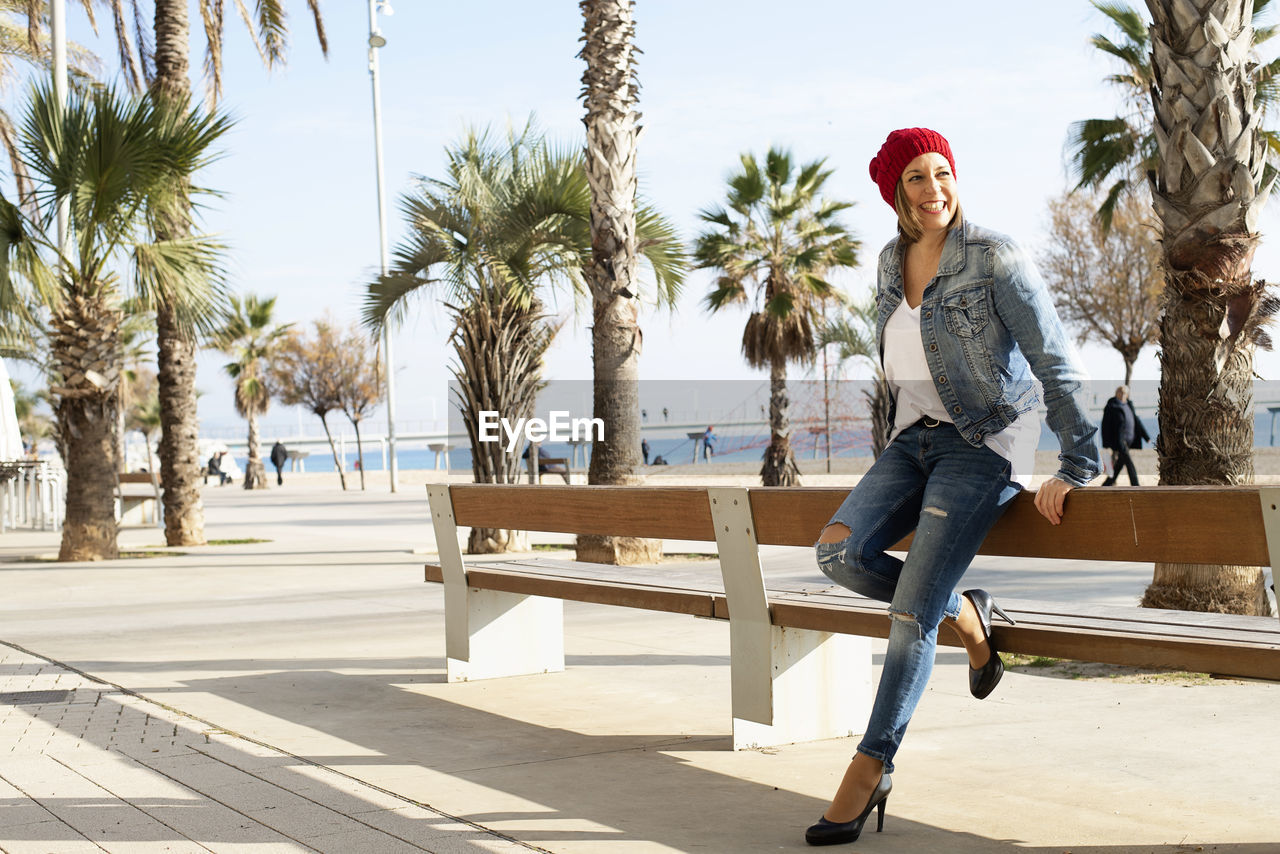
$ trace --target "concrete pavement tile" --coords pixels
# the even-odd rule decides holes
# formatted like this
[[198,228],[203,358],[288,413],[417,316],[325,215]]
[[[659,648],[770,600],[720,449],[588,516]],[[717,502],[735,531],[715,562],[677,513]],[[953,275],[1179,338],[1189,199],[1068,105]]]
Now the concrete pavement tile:
[[293,839],[311,835],[336,833],[352,829],[356,825],[353,819],[231,766],[207,757],[196,758],[184,757],[175,759],[164,759],[145,763],[184,785]]
[[0,796],[0,837],[3,837],[6,828],[30,825],[55,819],[48,811],[27,799],[19,793],[17,798],[6,796]]
[[[88,770],[100,784],[123,796],[150,817],[172,828],[184,837],[213,849],[252,846],[256,854],[259,846],[274,846],[276,850],[287,851],[303,850],[294,841],[253,819],[191,789],[133,760],[112,752]],[[209,761],[193,751],[187,760]]]
[[321,803],[330,808],[348,815],[360,815],[412,806],[405,798],[383,792],[363,782],[329,770],[292,759],[292,764],[269,767],[258,769],[255,773],[262,778]]
[[484,833],[472,825],[443,816],[433,811],[416,806],[408,806],[399,808],[359,813],[358,817],[361,821],[386,832],[434,848],[433,840]]
[[[430,840],[430,850],[435,854],[477,854],[477,852],[490,852],[490,854],[526,854],[530,850],[529,846],[516,842],[473,831],[471,835],[465,834]],[[609,843],[608,851],[612,854],[616,851],[626,854],[626,849],[613,847],[617,843]],[[652,846],[643,849],[647,852],[658,852],[672,850]]]
[[205,756],[246,771],[250,771],[261,776],[263,771],[276,768],[289,768],[308,764],[303,761],[283,753],[231,735],[221,733],[191,747],[194,750]]
[[153,843],[174,844],[184,842],[178,833],[147,815],[96,782],[83,776],[49,756],[38,756],[5,764],[0,774],[6,782],[70,827],[107,848],[117,850],[138,850]]
[[250,817],[244,815],[209,798],[198,798],[187,804],[170,804],[144,805],[148,814],[175,829],[185,837],[213,850],[233,849],[241,851],[250,846],[255,854],[261,850],[302,851],[305,846]]
[[9,854],[86,854],[102,854],[103,848],[78,833],[67,825],[55,819],[21,826],[0,829],[0,849]]
[[433,847],[427,848],[384,833],[374,828],[357,827],[332,834],[308,836],[302,840],[306,844],[325,854],[350,854],[354,852],[366,852],[380,854],[413,854],[417,852],[438,850]]

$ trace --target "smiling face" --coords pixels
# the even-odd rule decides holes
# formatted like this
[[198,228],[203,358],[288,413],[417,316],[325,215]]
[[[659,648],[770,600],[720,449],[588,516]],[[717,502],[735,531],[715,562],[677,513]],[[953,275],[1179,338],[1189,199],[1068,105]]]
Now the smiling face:
[[929,152],[914,158],[904,169],[900,184],[902,201],[924,234],[944,232],[951,226],[958,209],[958,195],[955,180],[948,160],[941,153]]

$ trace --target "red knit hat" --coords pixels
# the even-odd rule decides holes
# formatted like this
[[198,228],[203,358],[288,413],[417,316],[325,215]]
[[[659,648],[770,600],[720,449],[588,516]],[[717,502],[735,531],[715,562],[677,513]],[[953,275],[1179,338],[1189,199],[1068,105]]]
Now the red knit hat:
[[927,128],[909,128],[891,131],[885,142],[870,163],[870,177],[879,186],[882,197],[891,207],[895,207],[894,198],[896,186],[908,164],[917,157],[925,153],[936,152],[945,157],[950,164],[953,177],[956,173],[954,160],[948,141],[940,134]]

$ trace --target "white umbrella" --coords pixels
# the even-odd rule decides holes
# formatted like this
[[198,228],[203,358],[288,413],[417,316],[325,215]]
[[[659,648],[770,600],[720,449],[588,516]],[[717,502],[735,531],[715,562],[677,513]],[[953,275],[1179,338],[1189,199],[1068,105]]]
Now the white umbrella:
[[17,460],[23,458],[23,447],[20,429],[16,415],[15,402],[8,372],[3,359],[0,359],[0,460]]

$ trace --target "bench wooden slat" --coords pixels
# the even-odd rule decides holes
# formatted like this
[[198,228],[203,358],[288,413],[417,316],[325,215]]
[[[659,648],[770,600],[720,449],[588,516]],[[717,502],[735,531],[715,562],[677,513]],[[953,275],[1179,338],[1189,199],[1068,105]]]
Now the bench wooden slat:
[[[1209,623],[1191,624],[1161,621],[1158,617],[1147,619],[1141,610],[1134,608],[1114,608],[1112,613],[1101,617],[1081,614],[1051,613],[1055,603],[1043,602],[1002,600],[1006,609],[1017,623],[1015,627],[1000,622],[992,626],[998,637],[1018,633],[1024,626],[1045,629],[1086,630],[1097,635],[1117,638],[1140,636],[1156,641],[1167,638],[1177,643],[1189,637],[1217,642],[1273,648],[1280,654],[1280,632],[1277,628],[1244,630]],[[855,597],[821,597],[770,591],[770,605],[802,603],[839,612],[845,609],[862,610],[878,608],[883,614],[885,606]],[[939,642],[951,645],[945,633],[940,633]],[[1264,623],[1274,622],[1269,618],[1255,618]],[[886,627],[877,636],[888,637]],[[775,624],[780,624],[779,617],[775,614]],[[1062,657],[1066,653],[1052,653]]]
[[706,491],[693,487],[682,488],[620,487],[598,486],[459,484],[450,488],[457,525],[463,526],[528,530],[579,534],[604,533],[619,536],[709,541],[715,539]]
[[[1051,526],[1034,508],[1034,494],[1022,493],[988,535],[979,553],[990,555],[1117,561],[1171,562],[1265,566],[1271,563],[1263,531],[1257,487],[1114,487],[1077,490],[1068,497],[1069,509],[1061,525]],[[784,488],[754,488],[749,491],[760,544],[811,546],[817,539],[826,520],[832,516],[848,494],[848,489]],[[1253,537],[1223,536],[1224,532],[1243,530],[1259,532]],[[894,548],[905,549],[910,541],[909,536]]]
[[[658,572],[629,573],[629,578],[605,577],[600,573],[584,573],[576,576],[550,567],[540,567],[531,561],[488,563],[470,567],[467,571],[468,586],[480,589],[527,595],[544,596],[588,603],[613,605],[712,618],[715,614],[715,600],[724,596],[713,591],[692,590],[682,585],[665,585]],[[427,564],[425,568],[425,581],[443,582],[443,572],[439,565]]]
[[[980,554],[1111,561],[1172,562],[1269,566],[1257,487],[1116,487],[1076,491],[1069,496],[1070,510],[1059,527],[1048,524],[1035,510],[1033,494],[1021,494],[986,539]],[[715,536],[705,491],[694,487],[606,487],[463,484],[451,488],[458,525],[580,534],[603,533],[624,536],[711,541]],[[749,492],[760,544],[810,546],[848,493],[847,489],[807,488],[752,488]],[[1254,537],[1224,537],[1222,532],[1242,529],[1260,532]],[[910,545],[909,536],[895,547],[900,550]]]
[[[1274,618],[1153,609],[1085,603],[1065,603],[1042,600],[1026,600],[1000,597],[1000,603],[1019,623],[1027,621],[1045,625],[1090,626],[1099,631],[1177,635],[1192,633],[1221,640],[1275,644],[1280,650],[1280,626]],[[807,601],[837,606],[856,605],[871,601],[831,584],[781,581],[769,583],[769,600]]]
[[[1209,638],[1141,633],[1099,632],[1096,627],[1042,625],[1028,619],[1020,620],[1018,626],[992,626],[997,645],[1005,652],[1143,667],[1166,668],[1253,678],[1280,679],[1280,645],[1263,643],[1247,644]],[[883,638],[888,636],[890,621],[884,609],[853,605],[837,605],[794,599],[771,599],[770,611],[774,624],[817,631],[844,632]],[[957,647],[961,644],[954,633],[939,631],[939,645]]]
[[[998,645],[1007,652],[1155,668],[1171,668],[1231,676],[1280,679],[1280,632],[1268,617],[1245,621],[1238,617],[1103,606],[1085,606],[1024,600],[1006,600],[1005,605],[1019,625],[998,624],[992,628]],[[539,559],[485,563],[468,569],[468,585],[483,589],[726,619],[730,613],[718,579],[694,573],[639,567],[619,567]],[[782,582],[789,590],[769,589],[770,616],[774,626],[887,638],[891,622],[883,604],[820,586]],[[952,632],[939,632],[939,645],[957,647],[961,644]],[[426,580],[442,581],[441,568],[427,564]]]

